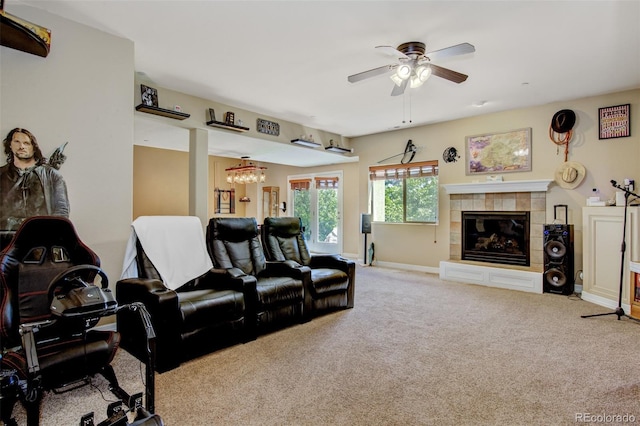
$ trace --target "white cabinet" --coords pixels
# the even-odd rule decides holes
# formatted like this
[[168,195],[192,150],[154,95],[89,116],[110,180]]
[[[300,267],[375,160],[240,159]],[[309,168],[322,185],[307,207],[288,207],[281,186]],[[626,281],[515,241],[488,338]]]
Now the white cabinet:
[[[582,298],[587,301],[611,308],[617,307],[619,294],[624,215],[624,207],[583,207],[583,289]],[[630,309],[629,286],[630,276],[629,265],[630,261],[640,259],[640,212],[638,207],[629,207],[627,212],[626,243],[623,277],[622,307],[628,314]]]

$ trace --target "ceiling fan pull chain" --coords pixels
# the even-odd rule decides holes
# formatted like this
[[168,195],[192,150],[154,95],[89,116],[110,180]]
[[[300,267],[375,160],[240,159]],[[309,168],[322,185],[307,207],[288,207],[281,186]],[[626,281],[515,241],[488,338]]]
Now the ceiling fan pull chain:
[[403,112],[403,116],[402,123],[405,124],[406,122],[406,96],[404,93],[402,98]]
[[409,122],[411,125],[412,121],[412,103],[411,92],[409,95]]

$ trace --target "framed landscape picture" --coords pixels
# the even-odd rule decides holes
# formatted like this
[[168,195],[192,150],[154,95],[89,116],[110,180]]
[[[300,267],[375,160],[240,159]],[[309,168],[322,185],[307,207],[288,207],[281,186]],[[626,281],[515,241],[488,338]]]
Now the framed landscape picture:
[[631,135],[630,130],[630,104],[624,104],[626,105],[621,105],[602,108],[599,108],[599,139],[607,139],[624,137],[628,137]]
[[506,132],[470,136],[466,138],[466,175],[487,174],[498,174],[512,172],[520,172],[531,171],[531,128],[525,128]]

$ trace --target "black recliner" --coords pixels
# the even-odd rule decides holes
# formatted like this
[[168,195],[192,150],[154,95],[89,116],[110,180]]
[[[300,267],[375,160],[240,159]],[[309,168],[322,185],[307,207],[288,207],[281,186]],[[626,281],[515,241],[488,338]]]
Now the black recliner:
[[[99,373],[111,380],[116,381],[110,364],[119,346],[120,336],[118,332],[90,329],[98,323],[99,317],[84,319],[80,325],[52,315],[51,305],[54,292],[49,286],[73,267],[86,266],[77,271],[78,277],[88,283],[93,282],[100,263],[98,256],[80,240],[71,222],[67,218],[46,216],[28,218],[17,231],[13,239],[0,255],[0,340],[2,353],[1,364],[3,371],[14,370],[18,378],[27,384],[26,392],[20,398],[26,409],[29,425],[37,425],[39,421],[39,412],[43,391],[54,389],[59,390]],[[1,420],[6,423],[11,422],[11,411],[3,403]],[[103,284],[106,284],[106,275],[102,274]]]
[[230,276],[238,280],[255,280],[256,291],[255,295],[256,327],[259,332],[268,330],[296,322],[304,322],[304,312],[311,307],[304,303],[310,301],[305,295],[305,289],[311,278],[309,268],[291,263],[275,262],[267,262],[259,238],[257,223],[255,218],[217,218],[210,219],[207,229],[207,247],[216,267],[225,269]]
[[[116,294],[119,305],[141,301],[149,312],[156,335],[155,370],[161,372],[175,368],[183,361],[230,344],[247,341],[255,338],[255,331],[251,325],[255,323],[255,312],[251,303],[255,293],[255,282],[233,280],[222,270],[214,269],[205,244],[203,225],[196,216],[141,216],[132,223],[132,233],[128,245],[123,275],[116,285]],[[122,336],[122,347],[142,361],[145,357],[144,332],[137,317],[129,311],[119,311],[117,317],[118,330]]]
[[332,310],[354,307],[355,282],[355,262],[344,258],[338,255],[310,255],[302,231],[300,218],[294,217],[267,217],[261,227],[262,241],[267,259],[271,261],[293,261],[301,265],[308,266],[311,270],[311,280],[308,292],[311,300],[310,304],[311,308],[309,315],[315,315]]

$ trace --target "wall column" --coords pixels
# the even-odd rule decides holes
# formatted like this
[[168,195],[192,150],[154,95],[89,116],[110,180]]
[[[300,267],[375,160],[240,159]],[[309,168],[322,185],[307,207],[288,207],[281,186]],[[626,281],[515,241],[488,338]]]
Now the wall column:
[[189,130],[189,214],[200,218],[205,227],[208,222],[208,158],[208,133],[206,130],[194,128]]

